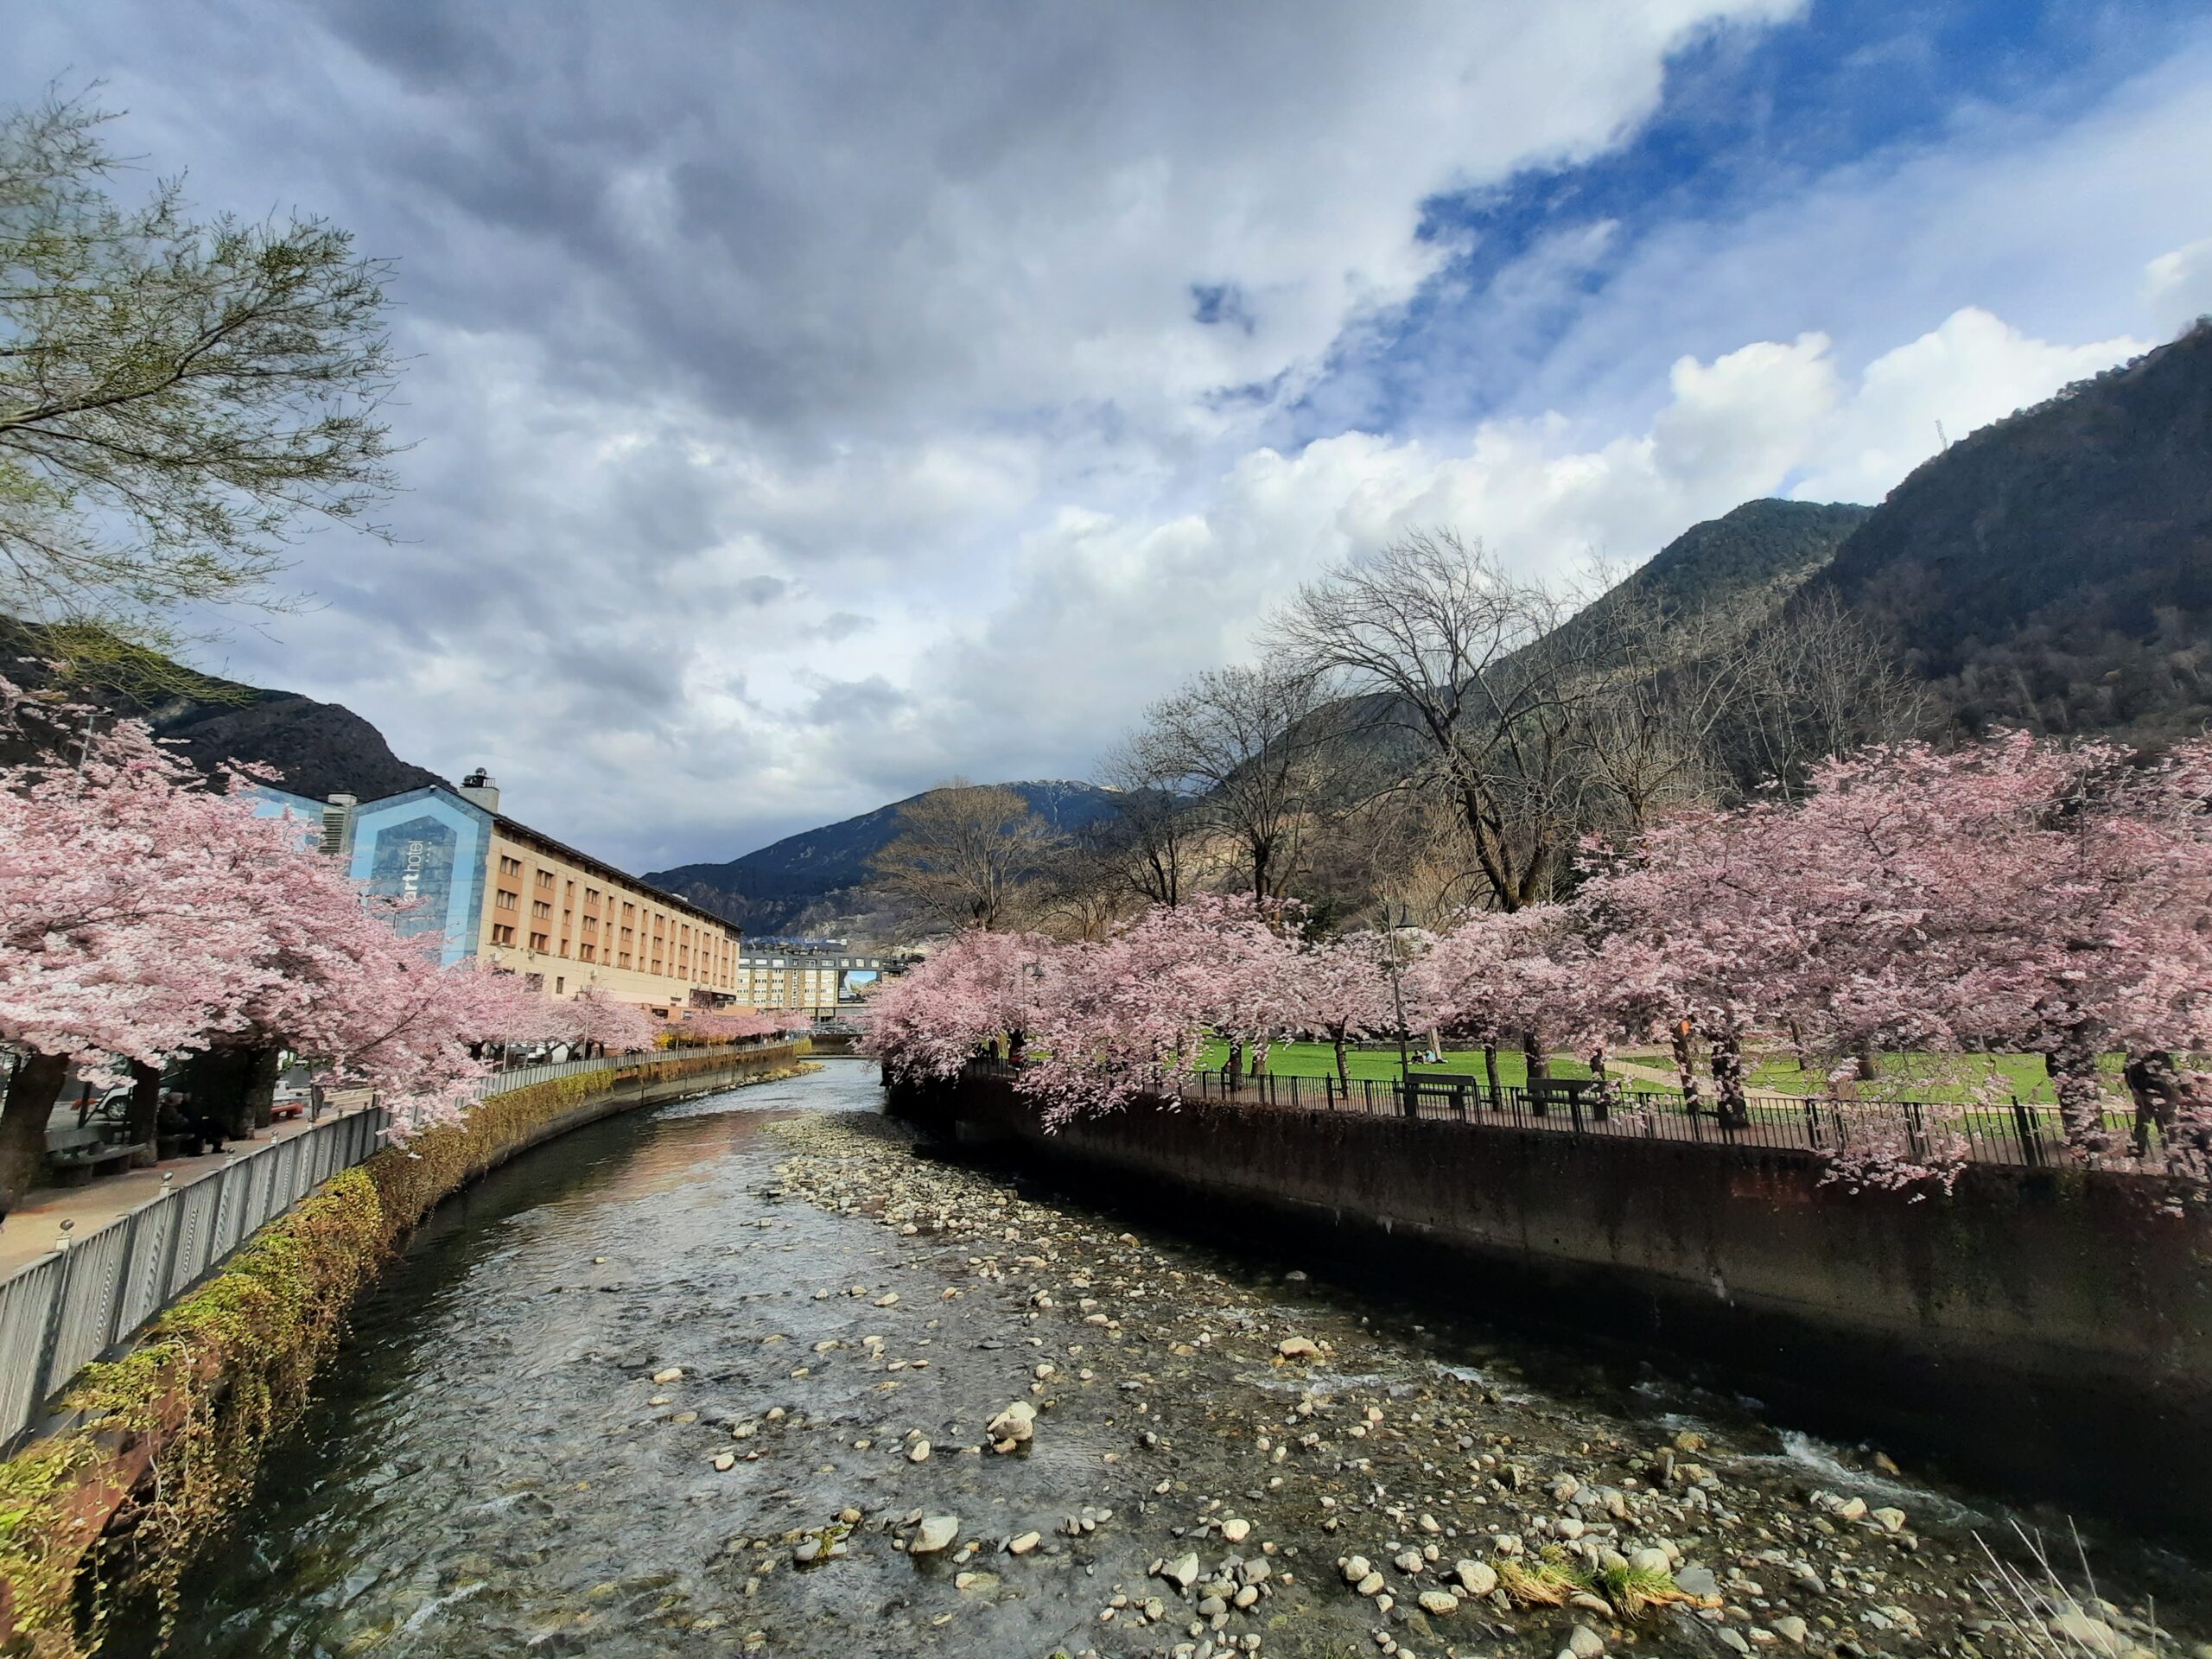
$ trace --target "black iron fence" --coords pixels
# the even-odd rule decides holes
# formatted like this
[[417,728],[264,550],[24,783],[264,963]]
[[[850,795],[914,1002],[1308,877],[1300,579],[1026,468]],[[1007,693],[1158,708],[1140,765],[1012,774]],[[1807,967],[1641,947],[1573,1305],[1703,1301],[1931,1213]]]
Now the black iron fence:
[[[1256,1108],[1314,1110],[1458,1122],[1467,1126],[1706,1144],[1826,1155],[1882,1154],[1917,1163],[1971,1162],[2031,1166],[2081,1160],[2069,1150],[2057,1108],[2017,1099],[1959,1104],[1885,1099],[1751,1095],[1739,1113],[1725,1113],[1713,1100],[1639,1084],[1616,1088],[1610,1101],[1586,1078],[1493,1089],[1470,1074],[1415,1071],[1404,1078],[1339,1080],[1332,1075],[1230,1075],[1215,1070],[1160,1075],[1148,1093]],[[973,1061],[970,1074],[1012,1078],[1017,1069],[1001,1059]],[[2106,1126],[2120,1143],[2133,1133],[2133,1119]]]

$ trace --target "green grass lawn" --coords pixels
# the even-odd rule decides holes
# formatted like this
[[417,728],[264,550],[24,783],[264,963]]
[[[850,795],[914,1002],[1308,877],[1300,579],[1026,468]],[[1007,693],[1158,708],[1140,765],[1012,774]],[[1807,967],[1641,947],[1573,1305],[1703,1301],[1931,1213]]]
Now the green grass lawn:
[[[1276,1075],[1319,1077],[1336,1074],[1333,1049],[1327,1044],[1303,1042],[1278,1045],[1268,1050],[1267,1071]],[[1399,1075],[1400,1064],[1397,1052],[1352,1050],[1346,1058],[1351,1079],[1393,1080]],[[1415,1063],[1414,1071],[1425,1073],[1452,1072],[1481,1077],[1484,1072],[1481,1052],[1447,1052],[1440,1066]],[[1510,1088],[1526,1084],[1525,1062],[1519,1050],[1500,1050],[1497,1058],[1500,1084]],[[1553,1073],[1560,1077],[1586,1077],[1590,1074],[1584,1061],[1570,1057],[1554,1057]],[[1217,1041],[1209,1045],[1205,1065],[1217,1071],[1227,1058],[1227,1044]]]
[[[1964,1103],[1974,1099],[1984,1079],[1993,1071],[1999,1081],[1999,1097],[2015,1095],[2024,1103],[2049,1104],[2056,1102],[2039,1054],[1970,1055],[1914,1052],[1878,1056],[1878,1078],[1860,1087],[1866,1096]],[[1793,1056],[1754,1053],[1749,1086],[1754,1094],[1798,1095],[1828,1093],[1825,1077],[1803,1072]],[[1268,1071],[1277,1075],[1317,1077],[1335,1073],[1333,1052],[1327,1044],[1302,1042],[1279,1045],[1268,1051]],[[1401,1069],[1395,1051],[1354,1050],[1347,1055],[1353,1080],[1393,1080]],[[1449,1051],[1440,1065],[1414,1065],[1416,1071],[1484,1075],[1480,1051]],[[1637,1049],[1614,1057],[1671,1080],[1675,1071],[1670,1053]],[[1525,1062],[1518,1049],[1500,1049],[1497,1058],[1499,1079],[1505,1087],[1522,1087],[1526,1082]],[[1552,1074],[1564,1079],[1590,1076],[1584,1057],[1555,1053],[1552,1059]],[[2119,1099],[2126,1097],[2120,1073],[2122,1056],[2105,1056],[2107,1089]],[[1205,1063],[1217,1071],[1228,1056],[1226,1043],[1210,1043]],[[1627,1088],[1660,1086],[1658,1076],[1618,1075]],[[1709,1093],[1712,1083],[1701,1053],[1700,1077]]]
[[[1860,1092],[1874,1097],[1897,1097],[1953,1103],[1968,1102],[1993,1084],[1999,1099],[2012,1095],[2028,1103],[2051,1104],[2056,1102],[2040,1054],[1955,1054],[1907,1052],[1877,1056],[1878,1078],[1860,1086]],[[1767,1054],[1758,1060],[1750,1080],[1754,1091],[1794,1094],[1828,1092],[1824,1077],[1802,1072],[1794,1057]],[[2107,1091],[2122,1099],[2127,1095],[2122,1077],[2123,1056],[2114,1053],[2103,1057],[2101,1065]]]

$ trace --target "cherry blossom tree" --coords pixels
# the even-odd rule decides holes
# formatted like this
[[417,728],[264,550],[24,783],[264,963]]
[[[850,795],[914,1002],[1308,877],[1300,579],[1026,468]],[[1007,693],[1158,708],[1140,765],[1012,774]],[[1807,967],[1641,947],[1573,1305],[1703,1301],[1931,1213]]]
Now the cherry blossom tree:
[[1332,1045],[1338,1082],[1349,1091],[1348,1047],[1351,1041],[1396,1028],[1396,1015],[1390,990],[1389,956],[1394,944],[1388,935],[1364,931],[1326,939],[1303,941],[1288,965],[1288,997],[1298,1029],[1315,1033]]
[[136,721],[56,744],[76,712],[38,705],[0,683],[0,715],[38,753],[78,757],[25,762],[0,774],[0,1039],[20,1053],[0,1122],[0,1195],[19,1193],[41,1173],[46,1122],[70,1069],[127,1065],[141,1077],[183,1055],[253,1057],[235,1069],[272,1076],[280,1046],[315,1058],[327,1080],[367,1083],[387,1094],[403,1124],[458,1112],[480,1067],[468,1045],[534,1014],[480,969],[440,967],[420,940],[404,940],[333,863],[304,846],[297,822],[256,816],[241,774],[230,791],[212,789]]
[[735,1008],[691,1014],[666,1032],[671,1046],[695,1044],[721,1045],[753,1041],[782,1035],[806,1028],[811,1022],[804,1012]]
[[1948,753],[1922,744],[1879,747],[1815,768],[1807,799],[1681,817],[1656,829],[1593,874],[1577,899],[1599,926],[1657,949],[1662,980],[1682,1008],[1694,1007],[1717,1051],[1740,1051],[1740,1032],[1753,1022],[1787,1032],[1805,1052],[1834,1060],[1879,1049],[2025,1050],[2045,1057],[2072,1146],[2088,1154],[2112,1150],[2100,1056],[2117,1046],[2135,1056],[2202,1047],[2212,1016],[2212,843],[2204,803],[2212,793],[2212,760],[2200,740],[2152,764],[2107,743],[2066,745],[2013,734]]
[[1208,1042],[1218,1034],[1231,1045],[1233,1067],[1240,1051],[1263,1058],[1268,1046],[1298,1027],[1289,969],[1296,952],[1284,929],[1290,920],[1283,908],[1244,897],[1200,895],[1173,906],[1157,906],[1101,943],[1064,946],[1049,978],[1017,1086],[1040,1103],[1049,1125],[1117,1109],[1137,1096],[1162,1090],[1169,1076],[1193,1077],[1204,1063]]
[[916,967],[883,984],[871,999],[871,1024],[865,1047],[896,1077],[917,1080],[950,1077],[984,1048],[996,1048],[1018,1062],[1045,1009],[1057,1001],[1058,978],[1069,950],[1040,934],[990,931],[976,929],[957,935]]

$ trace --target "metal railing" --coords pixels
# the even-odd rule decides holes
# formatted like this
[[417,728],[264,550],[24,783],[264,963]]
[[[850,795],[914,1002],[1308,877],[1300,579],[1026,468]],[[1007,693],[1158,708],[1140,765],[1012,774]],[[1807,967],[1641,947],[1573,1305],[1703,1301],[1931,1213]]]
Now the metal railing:
[[206,1177],[178,1188],[165,1176],[160,1194],[81,1239],[70,1239],[66,1222],[63,1247],[0,1281],[0,1440],[12,1440],[34,1421],[52,1393],[80,1369],[131,1335],[163,1307],[205,1279],[251,1236],[329,1178],[366,1158],[381,1146],[389,1119],[383,1109],[372,1106],[346,1113],[233,1160]]
[[[2034,1167],[2080,1160],[2069,1148],[2057,1107],[2008,1099],[1992,1103],[1950,1104],[1913,1101],[1760,1095],[1748,1097],[1741,1116],[1726,1116],[1712,1099],[1689,1100],[1678,1091],[1635,1085],[1618,1089],[1611,1103],[1597,1097],[1583,1080],[1558,1080],[1548,1085],[1489,1088],[1482,1077],[1463,1073],[1414,1072],[1402,1081],[1271,1074],[1235,1077],[1208,1070],[1193,1075],[1161,1073],[1148,1092],[1164,1098],[1457,1122],[1472,1128],[1504,1128],[1836,1156],[1883,1150],[1926,1162],[1946,1160]],[[970,1074],[1011,1078],[1018,1069],[1000,1058],[971,1061]],[[2125,1141],[2135,1125],[2112,1118],[2105,1126],[2117,1141]],[[2118,1153],[2104,1161],[2126,1168],[2136,1161]]]
[[[300,1133],[241,1154],[207,1175],[177,1187],[165,1173],[158,1195],[79,1239],[64,1222],[62,1246],[0,1281],[0,1443],[11,1442],[38,1420],[48,1399],[85,1365],[127,1341],[159,1312],[210,1275],[258,1230],[340,1172],[362,1161],[384,1145],[391,1116],[372,1104],[330,1116]],[[559,1077],[604,1072],[671,1059],[688,1061],[735,1056],[771,1044],[753,1042],[526,1065],[486,1075],[471,1092],[477,1101]]]

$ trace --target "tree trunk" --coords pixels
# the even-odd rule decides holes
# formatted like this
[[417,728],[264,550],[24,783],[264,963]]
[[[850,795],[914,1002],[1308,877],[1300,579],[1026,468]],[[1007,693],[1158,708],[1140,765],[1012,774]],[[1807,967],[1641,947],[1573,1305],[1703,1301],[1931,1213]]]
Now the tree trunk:
[[181,1079],[193,1109],[219,1128],[225,1138],[249,1139],[255,1122],[257,1103],[265,1107],[273,1094],[278,1053],[274,1048],[216,1048],[192,1056],[184,1065]]
[[1732,1013],[1722,1013],[1709,1022],[1710,1063],[1715,1087],[1718,1116],[1723,1127],[1741,1129],[1749,1124],[1748,1103],[1741,1044],[1741,1026]]
[[1340,1032],[1334,1035],[1332,1041],[1336,1069],[1339,1084],[1344,1094],[1349,1096],[1349,1084],[1347,1042],[1344,1034]]
[[1497,1050],[1495,1043],[1484,1043],[1483,1052],[1491,1110],[1502,1109],[1503,1104],[1497,1061]]
[[283,1075],[282,1050],[273,1046],[254,1051],[249,1070],[246,1097],[251,1114],[249,1130],[269,1128],[273,1122],[274,1095]]
[[1701,1104],[1701,1092],[1696,1071],[1694,1045],[1694,1022],[1685,1015],[1675,1021],[1670,1029],[1671,1047],[1685,1107],[1694,1114]]
[[1232,1088],[1243,1071],[1243,1046],[1241,1039],[1232,1039],[1230,1045],[1224,1074],[1231,1081]]
[[1592,1098],[1598,1116],[1601,1121],[1608,1116],[1612,1107],[1618,1103],[1619,1096],[1608,1068],[1608,1053],[1605,1045],[1599,1044],[1589,1053],[1588,1061],[1594,1081]]
[[2046,1066],[2057,1096],[2062,1122],[2069,1144],[2077,1151],[2094,1154],[2110,1150],[2113,1138],[2103,1124],[2105,1098],[2097,1076],[2097,1064],[2102,1047],[2099,1034],[2085,1025],[2069,1030],[2057,1045],[2046,1054]]
[[69,1068],[67,1057],[32,1053],[20,1059],[8,1085],[3,1109],[0,1107],[0,1213],[15,1205],[28,1191],[38,1185],[44,1173],[48,1123],[67,1080]]
[[132,1085],[127,1119],[127,1139],[132,1143],[145,1147],[143,1167],[156,1160],[162,1070],[157,1066],[135,1062],[131,1065]]
[[1539,1033],[1530,1031],[1523,1033],[1522,1042],[1527,1082],[1531,1085],[1550,1080],[1548,1053],[1541,1040]]

